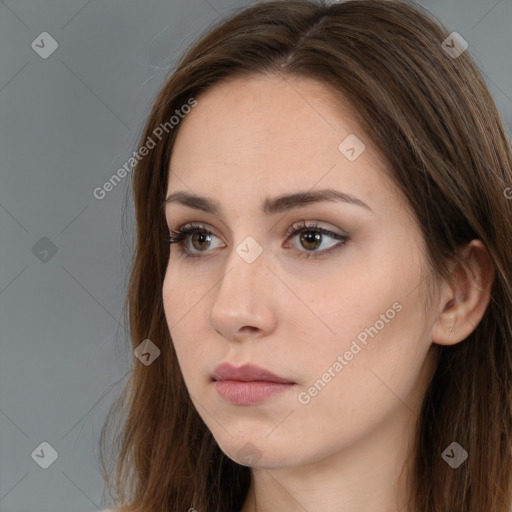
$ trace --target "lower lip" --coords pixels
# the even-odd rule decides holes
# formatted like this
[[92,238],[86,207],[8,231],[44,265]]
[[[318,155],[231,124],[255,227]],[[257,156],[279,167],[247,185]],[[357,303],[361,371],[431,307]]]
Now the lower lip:
[[222,398],[228,402],[235,405],[252,405],[263,401],[292,387],[293,383],[283,383],[264,381],[250,381],[223,380],[214,382],[217,391]]

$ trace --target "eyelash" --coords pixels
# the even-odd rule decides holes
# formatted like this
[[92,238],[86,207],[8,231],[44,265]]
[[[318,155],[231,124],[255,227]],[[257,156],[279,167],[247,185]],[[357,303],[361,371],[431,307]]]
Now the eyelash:
[[[300,257],[317,259],[325,256],[329,253],[342,247],[348,242],[349,238],[320,227],[315,223],[306,225],[304,221],[291,226],[286,233],[287,237],[304,232],[315,231],[332,238],[340,241],[340,243],[322,251],[307,251],[305,255],[301,255]],[[186,248],[183,243],[189,235],[197,233],[216,236],[212,232],[206,229],[200,224],[190,223],[177,230],[170,229],[170,233],[166,237],[166,241],[170,244],[177,244],[180,257],[187,258],[193,258],[202,257],[201,252],[195,253]]]

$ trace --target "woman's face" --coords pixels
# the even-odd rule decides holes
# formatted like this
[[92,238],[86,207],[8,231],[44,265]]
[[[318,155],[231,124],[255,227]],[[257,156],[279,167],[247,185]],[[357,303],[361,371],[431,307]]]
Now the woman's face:
[[[167,196],[181,192],[209,199],[207,204],[199,199],[186,206],[175,200],[165,206],[169,228],[176,231],[190,222],[208,231],[189,234],[181,244],[172,244],[163,289],[165,314],[188,391],[198,412],[224,452],[240,464],[270,468],[298,466],[318,461],[352,447],[375,434],[394,431],[396,436],[403,436],[402,426],[416,417],[432,372],[432,332],[436,312],[425,312],[422,301],[427,275],[422,272],[426,252],[419,231],[397,189],[391,184],[377,150],[355,122],[347,105],[339,105],[328,89],[313,80],[258,77],[232,79],[216,85],[199,98],[197,106],[181,121],[171,160]],[[258,374],[235,370],[247,364],[257,365],[287,382],[273,383]],[[294,194],[316,194],[329,188],[341,196],[330,200],[293,200]],[[219,364],[228,362],[236,369],[230,374],[215,371]],[[215,214],[199,207],[217,205]],[[353,201],[343,200],[341,194],[351,195]]]

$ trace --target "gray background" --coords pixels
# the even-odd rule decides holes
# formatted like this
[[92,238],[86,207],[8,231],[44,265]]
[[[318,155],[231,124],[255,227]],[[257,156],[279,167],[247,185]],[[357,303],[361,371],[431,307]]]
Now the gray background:
[[[132,245],[133,214],[130,207],[122,217],[129,177],[99,201],[92,190],[103,185],[131,156],[150,105],[166,75],[186,46],[213,21],[250,2],[211,0],[7,0],[0,3],[0,343],[0,512],[91,512],[108,505],[101,501],[103,486],[98,463],[97,438],[108,408],[126,381],[131,355],[125,351],[125,332],[120,325],[127,263]],[[436,14],[447,27],[462,34],[481,68],[510,132],[512,128],[512,0],[425,0],[420,3]],[[44,60],[30,45],[42,32],[47,32],[59,43],[56,51]],[[58,452],[58,459],[45,470],[30,456],[45,440]]]

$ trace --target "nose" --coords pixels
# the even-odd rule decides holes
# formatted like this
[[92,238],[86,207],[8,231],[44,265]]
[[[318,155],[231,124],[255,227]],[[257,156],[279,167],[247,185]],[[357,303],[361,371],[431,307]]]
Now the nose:
[[234,249],[226,262],[223,275],[213,292],[213,300],[209,318],[210,326],[227,340],[239,341],[249,336],[256,337],[267,335],[275,329],[277,305],[275,301],[276,295],[274,291],[279,282],[267,266],[264,250],[253,262],[245,259]]

